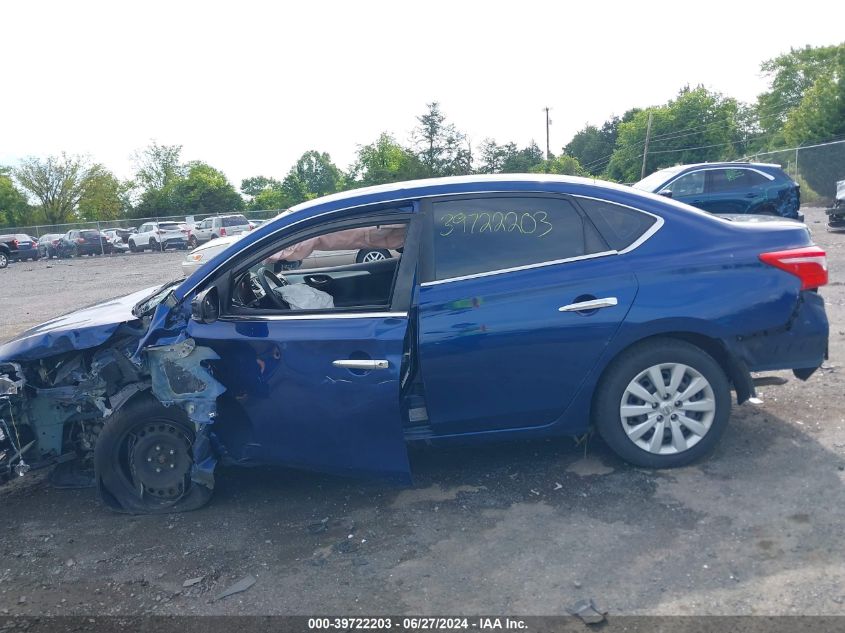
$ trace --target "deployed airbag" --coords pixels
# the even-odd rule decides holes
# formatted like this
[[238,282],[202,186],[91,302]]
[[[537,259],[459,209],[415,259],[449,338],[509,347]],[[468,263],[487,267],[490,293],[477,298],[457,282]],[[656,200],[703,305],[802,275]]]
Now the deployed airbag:
[[292,310],[303,310],[326,309],[334,308],[334,304],[333,297],[329,294],[303,283],[280,286],[272,290],[289,305]]

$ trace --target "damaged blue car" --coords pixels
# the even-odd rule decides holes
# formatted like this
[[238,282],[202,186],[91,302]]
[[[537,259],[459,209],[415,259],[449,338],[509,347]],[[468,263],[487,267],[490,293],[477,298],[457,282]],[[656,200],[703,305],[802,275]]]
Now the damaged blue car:
[[[755,396],[751,371],[790,369],[806,380],[827,356],[828,323],[819,289],[828,282],[826,258],[803,225],[789,221],[752,222],[710,215],[665,197],[594,180],[540,175],[504,175],[433,179],[355,190],[303,203],[244,236],[185,279],[56,318],[0,346],[0,475],[15,477],[36,466],[73,463],[90,466],[102,500],[111,508],[133,514],[197,509],[211,498],[216,465],[282,464],[304,469],[411,483],[407,443],[582,435],[594,429],[620,457],[639,466],[660,468],[686,465],[713,450],[729,421],[733,391],[739,404]],[[365,249],[388,251],[391,257],[370,261],[312,256]],[[303,262],[335,261],[318,269]]]

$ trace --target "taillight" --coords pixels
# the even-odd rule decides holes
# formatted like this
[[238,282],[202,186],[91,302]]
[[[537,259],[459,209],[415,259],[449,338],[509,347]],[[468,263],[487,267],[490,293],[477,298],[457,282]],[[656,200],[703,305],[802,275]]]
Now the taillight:
[[219,232],[220,236],[225,236],[227,235],[225,227],[221,227],[220,231]]
[[51,242],[53,246],[57,246],[59,244],[60,240],[52,240],[52,242]]
[[759,255],[759,259],[763,262],[797,276],[801,281],[801,290],[813,289],[828,284],[828,270],[825,250],[816,246],[812,246],[772,252],[763,253]]
[[12,248],[14,249],[18,249],[19,245],[19,243],[17,239],[13,239],[11,242]]

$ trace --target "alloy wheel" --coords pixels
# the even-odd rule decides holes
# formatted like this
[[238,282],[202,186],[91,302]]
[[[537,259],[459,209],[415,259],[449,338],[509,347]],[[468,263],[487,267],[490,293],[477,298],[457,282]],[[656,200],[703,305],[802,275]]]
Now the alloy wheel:
[[367,262],[382,261],[388,258],[381,252],[379,251],[368,251],[364,256],[361,261],[366,263]]
[[711,428],[716,412],[716,400],[712,386],[702,374],[692,367],[679,363],[661,363],[641,371],[627,386],[622,396],[619,411],[624,431],[630,440],[640,448],[650,453],[665,455],[684,452],[702,440]]

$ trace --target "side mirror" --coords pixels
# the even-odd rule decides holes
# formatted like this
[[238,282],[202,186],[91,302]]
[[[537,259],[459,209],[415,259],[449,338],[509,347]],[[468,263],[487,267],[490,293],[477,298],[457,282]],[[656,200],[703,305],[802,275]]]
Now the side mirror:
[[219,296],[216,286],[212,286],[197,294],[191,302],[191,315],[192,319],[200,323],[207,324],[215,322],[219,317],[220,311]]
[[667,189],[663,189],[658,192],[658,195],[664,196],[669,198],[673,198],[673,194],[671,190]]

